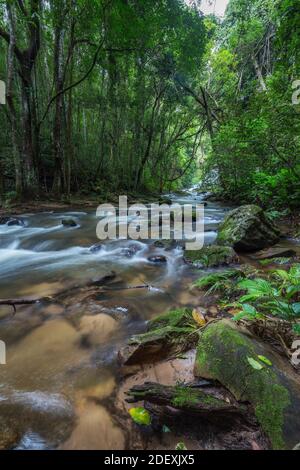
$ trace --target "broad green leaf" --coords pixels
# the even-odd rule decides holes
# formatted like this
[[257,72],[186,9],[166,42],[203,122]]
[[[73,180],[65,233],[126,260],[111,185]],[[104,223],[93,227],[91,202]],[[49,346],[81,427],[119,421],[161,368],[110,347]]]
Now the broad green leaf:
[[293,331],[298,335],[300,335],[300,324],[294,324],[293,327]]
[[131,417],[136,424],[148,426],[151,424],[151,416],[149,412],[142,407],[137,407],[135,408],[131,408],[129,411],[129,413]]
[[260,360],[261,361],[267,365],[270,366],[272,366],[272,362],[269,359],[262,355],[258,355],[258,357]]
[[257,361],[253,358],[251,357],[247,357],[248,362],[251,366],[252,368],[256,370],[260,370],[263,369],[264,366],[262,365]]
[[187,448],[183,442],[179,442],[179,444],[178,442],[175,448],[175,450],[187,450]]
[[300,302],[297,302],[292,304],[292,309],[295,315],[298,316],[300,315]]

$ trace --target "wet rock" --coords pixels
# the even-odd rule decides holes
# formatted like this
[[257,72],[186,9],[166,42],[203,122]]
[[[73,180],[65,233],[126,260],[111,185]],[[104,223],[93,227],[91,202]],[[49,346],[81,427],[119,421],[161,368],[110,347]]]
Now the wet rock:
[[56,446],[67,438],[74,424],[74,418],[73,409],[70,403],[62,395],[36,391],[31,392],[27,391],[14,391],[6,396],[0,403],[1,426],[0,427],[0,449],[10,449],[19,448],[24,438],[29,435],[39,435],[42,441],[46,441],[49,447]]
[[220,224],[217,239],[217,243],[220,245],[232,246],[235,250],[243,252],[252,252],[273,246],[280,240],[280,232],[267,217],[262,209],[255,205],[244,205],[230,212],[223,222]]
[[89,248],[89,251],[94,254],[97,253],[102,250],[103,246],[102,243],[98,243],[96,244],[95,244]]
[[169,198],[167,197],[160,197],[158,203],[159,201],[160,206],[162,204],[172,205],[173,201]]
[[167,258],[165,256],[161,255],[155,255],[157,256],[152,256],[148,257],[148,261],[152,262],[150,263],[158,264],[167,263]]
[[199,194],[202,195],[202,200],[205,201],[216,202],[220,200],[220,196],[217,195],[217,194],[210,192],[203,193],[203,192]]
[[[300,397],[299,388],[300,382],[299,377],[282,358],[264,344],[258,341],[248,334],[246,330],[238,329],[234,323],[228,320],[222,320],[215,323],[209,324],[202,332],[198,345],[194,371],[196,377],[216,380],[229,390],[238,401],[251,403],[256,417],[262,429],[269,439],[274,449],[287,448],[293,448],[300,439]],[[266,358],[271,361],[271,365],[267,365],[259,356]]]
[[70,218],[65,218],[63,219],[62,220],[62,225],[66,227],[76,227],[77,225],[76,221],[74,219]]
[[89,344],[94,345],[99,345],[109,340],[112,334],[118,327],[118,322],[108,315],[104,314],[99,314],[95,315],[90,316],[86,315],[81,318],[80,323],[79,329],[82,334],[87,340]]
[[168,357],[173,357],[180,353],[188,350],[195,346],[198,336],[193,325],[192,309],[180,309],[173,310],[150,321],[146,333],[132,336],[127,345],[119,351],[119,359],[122,365],[132,365],[151,362]]
[[184,245],[184,241],[180,240],[176,240],[172,239],[174,240],[156,240],[153,244],[154,246],[158,248],[162,248],[166,250],[166,251],[170,251],[179,247],[181,247],[181,249]]
[[288,258],[296,256],[296,251],[292,249],[286,248],[270,248],[268,249],[259,251],[250,256],[254,259],[257,260],[264,260],[268,259],[285,257]]
[[141,251],[142,248],[139,244],[135,244],[133,243],[122,249],[121,254],[121,255],[125,256],[129,258],[131,258],[136,255],[139,251]]
[[196,267],[201,268],[205,267],[208,268],[228,265],[238,263],[238,257],[234,250],[230,247],[226,246],[213,245],[205,247],[200,250],[186,250],[184,254],[184,260],[188,263],[192,264]]
[[15,226],[24,226],[24,222],[22,219],[18,218],[16,218],[7,216],[5,217],[0,217],[0,225]]
[[39,389],[43,390],[46,384],[50,388],[57,383],[57,376],[65,371],[66,367],[78,366],[88,358],[88,351],[79,347],[81,338],[80,334],[66,320],[59,319],[49,320],[42,325],[37,327],[22,339],[11,349],[9,359],[9,367],[3,369],[3,374],[2,378],[4,383],[9,383],[16,388],[20,388],[22,383],[24,383],[33,390]]
[[105,408],[94,403],[85,401],[78,403],[76,411],[77,417],[77,424],[70,437],[61,447],[61,449],[66,450],[124,450],[125,446],[125,437],[122,431],[113,420],[109,413]]
[[5,421],[1,420],[0,437],[0,450],[8,450],[14,448],[18,443],[20,439],[21,435],[12,425],[5,423]]

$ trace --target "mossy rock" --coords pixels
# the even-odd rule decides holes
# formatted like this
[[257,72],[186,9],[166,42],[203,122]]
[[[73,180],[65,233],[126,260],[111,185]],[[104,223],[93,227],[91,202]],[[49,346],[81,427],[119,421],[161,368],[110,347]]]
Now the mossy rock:
[[147,332],[142,334],[132,336],[129,340],[127,345],[119,351],[119,359],[123,365],[130,365],[153,362],[168,357],[173,357],[196,346],[198,339],[198,333],[195,331],[197,326],[192,317],[192,309],[179,309],[172,310],[150,321],[148,324]]
[[205,247],[200,250],[186,250],[184,254],[184,258],[186,262],[192,264],[196,267],[201,268],[209,268],[213,267],[224,266],[237,263],[238,262],[238,258],[235,252],[231,247],[225,246],[212,245]]
[[264,249],[274,245],[280,240],[280,232],[268,218],[261,207],[254,205],[245,205],[231,211],[220,225],[217,238],[217,244],[224,246],[232,246],[235,250],[243,252],[251,252]]
[[[209,325],[203,330],[198,345],[194,371],[194,376],[217,380],[231,392],[238,401],[251,403],[256,417],[274,449],[292,448],[300,439],[300,406],[299,379],[286,362],[264,345],[249,336],[244,332],[239,330],[234,323],[228,320],[223,320]],[[270,366],[259,359],[259,354],[272,361]],[[254,366],[258,364],[257,369],[250,364],[254,359]]]

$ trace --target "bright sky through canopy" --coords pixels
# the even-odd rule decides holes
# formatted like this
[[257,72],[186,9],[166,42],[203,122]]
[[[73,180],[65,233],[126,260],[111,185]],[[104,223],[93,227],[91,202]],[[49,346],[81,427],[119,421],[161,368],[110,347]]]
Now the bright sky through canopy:
[[[201,3],[201,9],[205,14],[209,14],[213,13],[217,15],[218,16],[224,16],[225,10],[229,1],[230,0],[202,0]],[[187,4],[188,3],[192,3],[192,0],[185,0]]]

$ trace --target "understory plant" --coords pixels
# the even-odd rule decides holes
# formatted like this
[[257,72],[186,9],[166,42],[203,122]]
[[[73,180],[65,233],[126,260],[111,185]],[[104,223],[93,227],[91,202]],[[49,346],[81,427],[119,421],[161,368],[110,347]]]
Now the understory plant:
[[281,269],[271,270],[270,277],[266,279],[259,277],[252,279],[245,279],[238,282],[237,289],[242,293],[237,300],[237,301],[230,305],[239,309],[239,312],[234,316],[234,320],[237,321],[246,318],[250,320],[259,319],[265,319],[271,316],[288,321],[295,332],[300,334],[300,264],[295,264],[287,271]]

